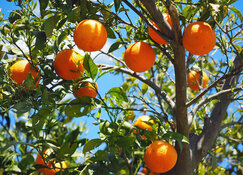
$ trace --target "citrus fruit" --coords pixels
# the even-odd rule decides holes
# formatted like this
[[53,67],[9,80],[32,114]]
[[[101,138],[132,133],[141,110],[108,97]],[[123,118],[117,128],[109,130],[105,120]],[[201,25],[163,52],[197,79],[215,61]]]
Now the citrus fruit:
[[[148,27],[148,31],[151,38],[159,44],[168,44],[168,42],[163,39],[159,34],[150,27]],[[168,22],[171,28],[172,28],[172,22],[169,14],[165,13],[164,15],[163,13],[163,16],[165,20],[166,21]],[[160,30],[161,31],[158,26],[157,24],[152,21],[151,22],[155,27],[155,28]]]
[[81,49],[85,51],[89,51],[89,52],[101,50],[105,44],[107,40],[107,32],[103,24],[100,22],[96,20],[92,19],[88,19],[81,21],[76,27],[74,32],[74,36],[73,36],[75,44]]
[[[37,86],[39,84],[40,78],[40,76],[38,80],[36,80],[38,73],[39,70],[37,66],[35,68],[26,60],[20,60],[16,62],[10,67],[10,76],[12,80],[18,84],[20,87],[27,78],[29,73],[31,74],[34,79],[34,82],[37,81],[36,83],[35,86]],[[33,85],[31,85],[31,87],[27,87],[27,88],[31,88]]]
[[78,86],[83,82],[78,83],[76,86],[73,86],[73,93],[76,98],[84,97],[86,96],[95,98],[97,95],[98,87],[96,82],[95,85],[87,82],[88,83],[83,83],[79,89]]
[[144,72],[148,70],[154,65],[155,61],[155,53],[152,47],[146,43],[142,42],[136,42],[132,44],[126,49],[124,56],[124,59],[127,66],[132,70],[136,72]]
[[55,57],[53,65],[56,72],[60,77],[66,80],[72,80],[76,79],[80,77],[84,71],[83,64],[83,56],[82,56],[71,49],[63,49],[65,50],[61,50]]
[[[148,174],[146,173],[148,173],[148,169],[144,167],[141,171],[143,173],[146,175]],[[150,175],[157,175],[157,173],[151,172],[147,175]]]
[[[153,120],[151,119],[152,118],[146,115],[143,115],[141,116],[134,122],[134,126],[136,126],[140,128],[145,130],[152,131],[152,129],[151,125],[154,125],[155,124]],[[136,134],[137,134],[137,132],[134,128],[133,133]],[[144,139],[147,137],[143,135],[142,134],[142,138]],[[151,124],[148,124],[149,123]]]
[[187,51],[189,51],[191,54],[200,55],[208,54],[214,47],[216,43],[216,36],[214,31],[211,26],[208,23],[200,21],[198,22],[194,22],[188,25],[185,29],[183,33],[183,39],[182,37],[183,45]]
[[189,72],[187,80],[188,85],[191,89],[195,91],[199,91],[200,90],[199,85],[203,88],[205,88],[208,84],[209,78],[206,73],[202,72],[203,77],[202,78],[202,86],[201,83],[201,73],[193,70],[194,71]]
[[[39,168],[38,171],[46,175],[53,175],[58,172],[62,169],[62,170],[66,168],[68,168],[67,163],[64,161],[63,161],[59,163],[56,162],[56,160],[49,161],[45,160],[44,162],[44,159],[46,159],[51,155],[52,151],[51,149],[46,149],[43,154],[43,155],[38,154],[35,162],[37,165],[41,165],[49,167],[47,168]],[[54,168],[52,165],[53,163],[55,166]]]
[[177,160],[177,153],[175,149],[172,145],[167,142],[159,140],[154,142],[148,146],[145,152],[144,159],[147,166],[151,171],[158,173],[163,173],[167,172],[172,169],[175,165]]

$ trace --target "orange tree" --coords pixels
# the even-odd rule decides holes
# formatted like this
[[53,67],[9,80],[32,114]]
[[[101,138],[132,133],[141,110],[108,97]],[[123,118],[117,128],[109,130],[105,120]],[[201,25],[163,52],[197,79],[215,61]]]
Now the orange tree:
[[[174,0],[136,0],[132,1],[124,0],[105,1],[95,0],[7,0],[17,6],[5,20],[0,13],[0,126],[0,174],[39,174],[38,169],[55,167],[55,164],[65,161],[68,165],[56,174],[145,174],[140,170],[147,167],[144,158],[146,148],[156,140],[166,141],[176,148],[177,158],[175,166],[163,174],[189,175],[194,174],[242,174],[242,157],[240,153],[242,149],[242,54],[242,25],[243,19],[241,11],[233,6],[241,4],[235,0],[178,1]],[[103,45],[107,34],[109,45],[108,51],[102,50],[97,51],[101,58],[108,57],[114,61],[104,64],[99,64],[90,52],[84,52],[76,46],[73,38],[76,25],[86,19],[96,19],[101,27],[96,28],[94,23],[88,23],[87,30],[77,29],[82,31],[80,42],[87,41],[84,45],[91,43],[95,45]],[[65,62],[60,65],[60,70],[68,69],[71,73],[80,74],[76,80],[64,80],[54,71],[53,62],[56,55],[64,49],[71,49],[82,54],[77,64],[70,71]],[[38,70],[38,75],[40,79],[38,86],[32,86],[38,80],[29,74],[20,87],[11,77],[11,66],[19,59],[27,60],[31,66],[30,71]],[[89,97],[73,98],[73,86],[80,82],[86,82],[79,85],[81,89],[87,82],[93,85],[97,82],[99,88],[92,88],[97,94],[96,98]],[[99,127],[98,135],[96,139],[85,138],[82,134],[87,126],[70,121],[82,121],[82,117],[86,117]],[[115,76],[122,75],[123,84],[119,87],[112,88],[103,94],[99,93],[102,88],[101,76],[107,78],[107,82],[102,82],[108,84],[107,74]],[[201,74],[204,72],[209,78],[208,85],[204,87],[202,78],[194,78],[198,91],[194,91],[187,86],[187,74],[193,70]],[[133,125],[131,114],[136,116],[147,115],[153,119],[154,124],[147,123],[153,130],[144,130]],[[149,35],[148,28],[154,31],[169,44],[163,45],[156,43]],[[201,21],[202,28],[194,24],[187,32],[187,37],[183,41],[183,31],[190,23]],[[38,154],[43,158],[44,162],[54,162],[51,167],[47,164],[35,164],[35,160]],[[130,69],[125,65],[124,52],[129,46],[129,59]],[[166,13],[171,16],[172,27],[162,16]],[[53,149],[51,156],[42,156],[46,149]],[[81,63],[85,71],[78,72]],[[139,71],[144,65],[147,70]],[[151,68],[150,63],[155,59],[154,63]],[[140,43],[133,47],[132,43]],[[143,45],[147,45],[145,49],[141,49]],[[98,33],[93,32],[94,27]],[[133,71],[138,69],[139,73]],[[31,86],[35,88],[25,88]],[[155,163],[160,162],[151,160]]]

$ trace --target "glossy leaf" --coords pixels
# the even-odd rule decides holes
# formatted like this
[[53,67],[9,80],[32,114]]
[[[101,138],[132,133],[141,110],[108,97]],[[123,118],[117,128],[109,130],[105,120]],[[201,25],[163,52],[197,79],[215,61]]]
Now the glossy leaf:
[[90,151],[94,149],[95,148],[99,147],[103,142],[101,139],[91,139],[93,140],[89,140],[85,145],[83,149],[84,154],[85,153]]
[[86,54],[84,58],[83,64],[85,71],[86,74],[93,79],[95,78],[98,72],[98,68],[96,64],[95,64],[90,56],[91,55]]

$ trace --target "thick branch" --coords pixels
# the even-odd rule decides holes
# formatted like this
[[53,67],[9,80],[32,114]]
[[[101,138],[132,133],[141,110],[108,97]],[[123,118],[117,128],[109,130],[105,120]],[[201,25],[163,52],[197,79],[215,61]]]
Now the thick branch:
[[125,73],[136,78],[145,83],[153,89],[154,89],[154,91],[160,95],[170,107],[173,110],[171,111],[175,111],[175,104],[171,99],[166,93],[167,92],[162,91],[157,85],[148,79],[147,79],[144,77],[128,69],[122,68],[116,66],[100,64],[101,65],[97,65],[100,67],[104,70],[108,69],[112,69],[115,68],[115,70],[120,72]]
[[152,17],[154,22],[157,24],[161,31],[161,33],[168,37],[168,39],[172,41],[174,37],[173,33],[172,28],[170,28],[169,24],[165,21],[162,14],[156,6],[153,0],[140,0],[141,2],[145,7],[149,13]]
[[[193,168],[196,168],[198,164],[201,160],[213,146],[217,137],[218,136],[221,129],[221,127],[220,126],[226,114],[227,109],[231,101],[231,96],[233,95],[233,91],[232,93],[225,93],[224,95],[220,96],[220,100],[216,104],[209,118],[205,118],[203,130],[201,134],[197,137],[197,136],[192,137],[192,140],[196,140],[196,144],[191,146],[193,153]],[[228,77],[225,82],[222,90],[230,89],[232,87],[236,86],[240,75],[240,73],[232,77]],[[242,59],[237,56],[235,59],[234,64],[234,69],[239,69],[243,66],[240,59]]]

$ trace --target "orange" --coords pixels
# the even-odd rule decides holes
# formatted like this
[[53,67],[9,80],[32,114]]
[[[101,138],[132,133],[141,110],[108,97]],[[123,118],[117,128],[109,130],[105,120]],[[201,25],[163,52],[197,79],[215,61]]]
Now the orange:
[[167,172],[172,169],[175,165],[177,161],[177,153],[174,147],[170,144],[168,142],[159,140],[154,142],[148,146],[145,152],[144,159],[147,166],[151,171],[158,173],[163,173]]
[[142,42],[136,42],[132,44],[126,49],[124,56],[124,59],[127,66],[132,70],[136,72],[144,72],[148,70],[154,65],[155,61],[155,53],[152,47],[146,43]]
[[[65,161],[59,162],[61,163],[56,163],[56,160],[53,160],[48,162],[45,160],[44,162],[43,158],[45,159],[49,156],[50,156],[52,152],[51,149],[47,149],[43,152],[45,153],[41,156],[39,153],[37,156],[35,163],[41,165],[43,165],[48,167],[50,168],[42,168],[38,169],[38,171],[46,175],[53,175],[58,172],[62,169],[62,170],[66,168],[68,168],[67,163]],[[52,165],[53,163],[55,166],[54,168]]]
[[73,36],[75,44],[81,49],[85,51],[89,51],[89,52],[101,50],[105,44],[107,40],[107,32],[103,24],[100,22],[96,20],[92,19],[88,19],[81,21],[76,27],[74,32],[74,36]]
[[[159,34],[150,27],[148,27],[148,31],[151,38],[159,44],[168,44],[168,42],[163,39]],[[165,13],[164,15],[163,13],[163,16],[165,20],[166,21],[168,22],[171,28],[172,28],[172,22],[169,14]],[[157,24],[152,21],[151,21],[152,23],[155,27],[156,28],[161,31],[158,26]]]
[[200,55],[208,54],[214,47],[216,43],[216,36],[214,31],[211,26],[208,23],[200,21],[198,22],[194,22],[188,25],[185,29],[183,33],[183,39],[182,37],[183,42],[183,46],[184,46],[186,50],[188,50],[191,54]]
[[[145,130],[152,131],[152,129],[151,125],[147,124],[150,123],[153,125],[155,124],[153,120],[148,116],[147,115],[143,115],[141,116],[135,121],[134,126],[136,126],[140,128]],[[134,128],[133,133],[136,134],[137,134],[137,132]],[[142,134],[142,138],[144,139],[147,137],[143,135]]]
[[120,154],[122,152],[122,148],[120,147],[118,147],[117,150],[117,154]]
[[[26,60],[20,60],[16,62],[10,67],[10,76],[12,80],[18,84],[18,86],[20,86],[24,83],[22,82],[27,79],[29,73],[31,74],[34,79],[35,82],[38,75],[38,71],[39,71],[38,67],[36,65],[36,69]],[[40,78],[38,79],[35,86],[37,86],[39,84]],[[30,88],[32,87],[28,87],[26,88]]]
[[76,79],[80,77],[84,71],[83,62],[83,56],[82,56],[71,49],[63,49],[65,50],[61,50],[55,57],[53,65],[56,72],[60,77],[66,80],[72,80]]
[[[199,91],[199,84],[201,87],[201,73],[193,70],[194,71],[189,72],[187,80],[188,85],[191,89],[195,91]],[[207,73],[202,72],[203,77],[202,80],[202,88],[204,88],[208,85],[209,77],[205,74]]]
[[73,93],[76,98],[84,97],[86,96],[95,98],[97,95],[98,87],[96,83],[94,84],[96,85],[94,85],[90,83],[85,83],[85,85],[76,90],[77,87],[78,86],[83,82],[79,82],[81,83],[77,83],[79,84],[76,86],[73,86]]
[[[146,168],[144,168],[140,171],[143,173],[146,175],[148,174],[146,173],[148,173],[148,169]],[[151,172],[147,175],[150,175],[157,175],[157,173]]]

